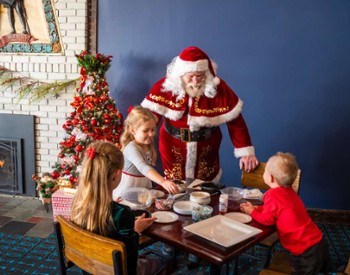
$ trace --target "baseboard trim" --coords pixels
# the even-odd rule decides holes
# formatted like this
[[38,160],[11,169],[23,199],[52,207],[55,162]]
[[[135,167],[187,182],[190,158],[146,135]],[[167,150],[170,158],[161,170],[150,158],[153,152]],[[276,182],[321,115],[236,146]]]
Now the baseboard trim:
[[346,210],[342,210],[324,209],[312,208],[308,208],[307,211],[310,216],[313,220],[314,222],[323,223],[341,223],[350,224],[350,211]]

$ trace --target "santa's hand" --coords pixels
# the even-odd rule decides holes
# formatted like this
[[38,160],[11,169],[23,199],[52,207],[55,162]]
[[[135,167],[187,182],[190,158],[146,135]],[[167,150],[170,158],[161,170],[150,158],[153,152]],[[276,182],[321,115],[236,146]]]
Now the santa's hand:
[[245,171],[246,172],[250,172],[254,171],[257,166],[258,166],[259,162],[256,157],[251,155],[252,156],[245,156],[241,157],[239,163],[240,169]]

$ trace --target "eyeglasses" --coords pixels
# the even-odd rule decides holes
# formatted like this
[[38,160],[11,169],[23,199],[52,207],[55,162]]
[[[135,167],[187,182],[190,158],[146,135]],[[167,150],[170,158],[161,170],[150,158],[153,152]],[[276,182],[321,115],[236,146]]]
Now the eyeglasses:
[[184,78],[188,81],[190,81],[195,77],[197,81],[203,81],[206,77],[205,72],[201,73],[188,73],[184,75]]

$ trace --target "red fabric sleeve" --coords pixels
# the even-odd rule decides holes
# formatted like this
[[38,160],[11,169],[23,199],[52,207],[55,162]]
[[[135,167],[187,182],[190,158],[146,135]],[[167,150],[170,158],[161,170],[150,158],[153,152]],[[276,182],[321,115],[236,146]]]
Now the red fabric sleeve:
[[264,207],[262,207],[262,212],[255,210],[251,213],[252,218],[258,222],[264,225],[269,226],[274,225],[278,216],[278,212],[279,210],[277,206],[273,201],[269,195],[268,191],[267,191],[264,196]]
[[234,119],[227,123],[228,130],[230,137],[231,141],[235,148],[242,148],[250,146],[252,146],[252,144],[249,132],[247,126],[243,117],[241,113],[236,119]]

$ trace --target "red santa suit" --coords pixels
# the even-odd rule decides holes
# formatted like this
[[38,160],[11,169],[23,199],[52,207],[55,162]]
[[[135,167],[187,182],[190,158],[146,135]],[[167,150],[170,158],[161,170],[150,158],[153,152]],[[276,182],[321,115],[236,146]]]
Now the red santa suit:
[[[153,111],[159,118],[164,117],[159,136],[159,149],[165,176],[169,179],[177,179],[196,178],[206,181],[218,182],[221,176],[219,157],[219,148],[223,137],[219,126],[226,123],[232,143],[235,148],[235,157],[254,155],[254,150],[246,124],[241,113],[243,103],[223,80],[219,79],[214,72],[213,63],[203,51],[195,47],[188,47],[168,65],[167,76],[157,82],[140,105]],[[205,89],[203,95],[191,98],[182,87],[181,76],[188,72],[206,71]]]

